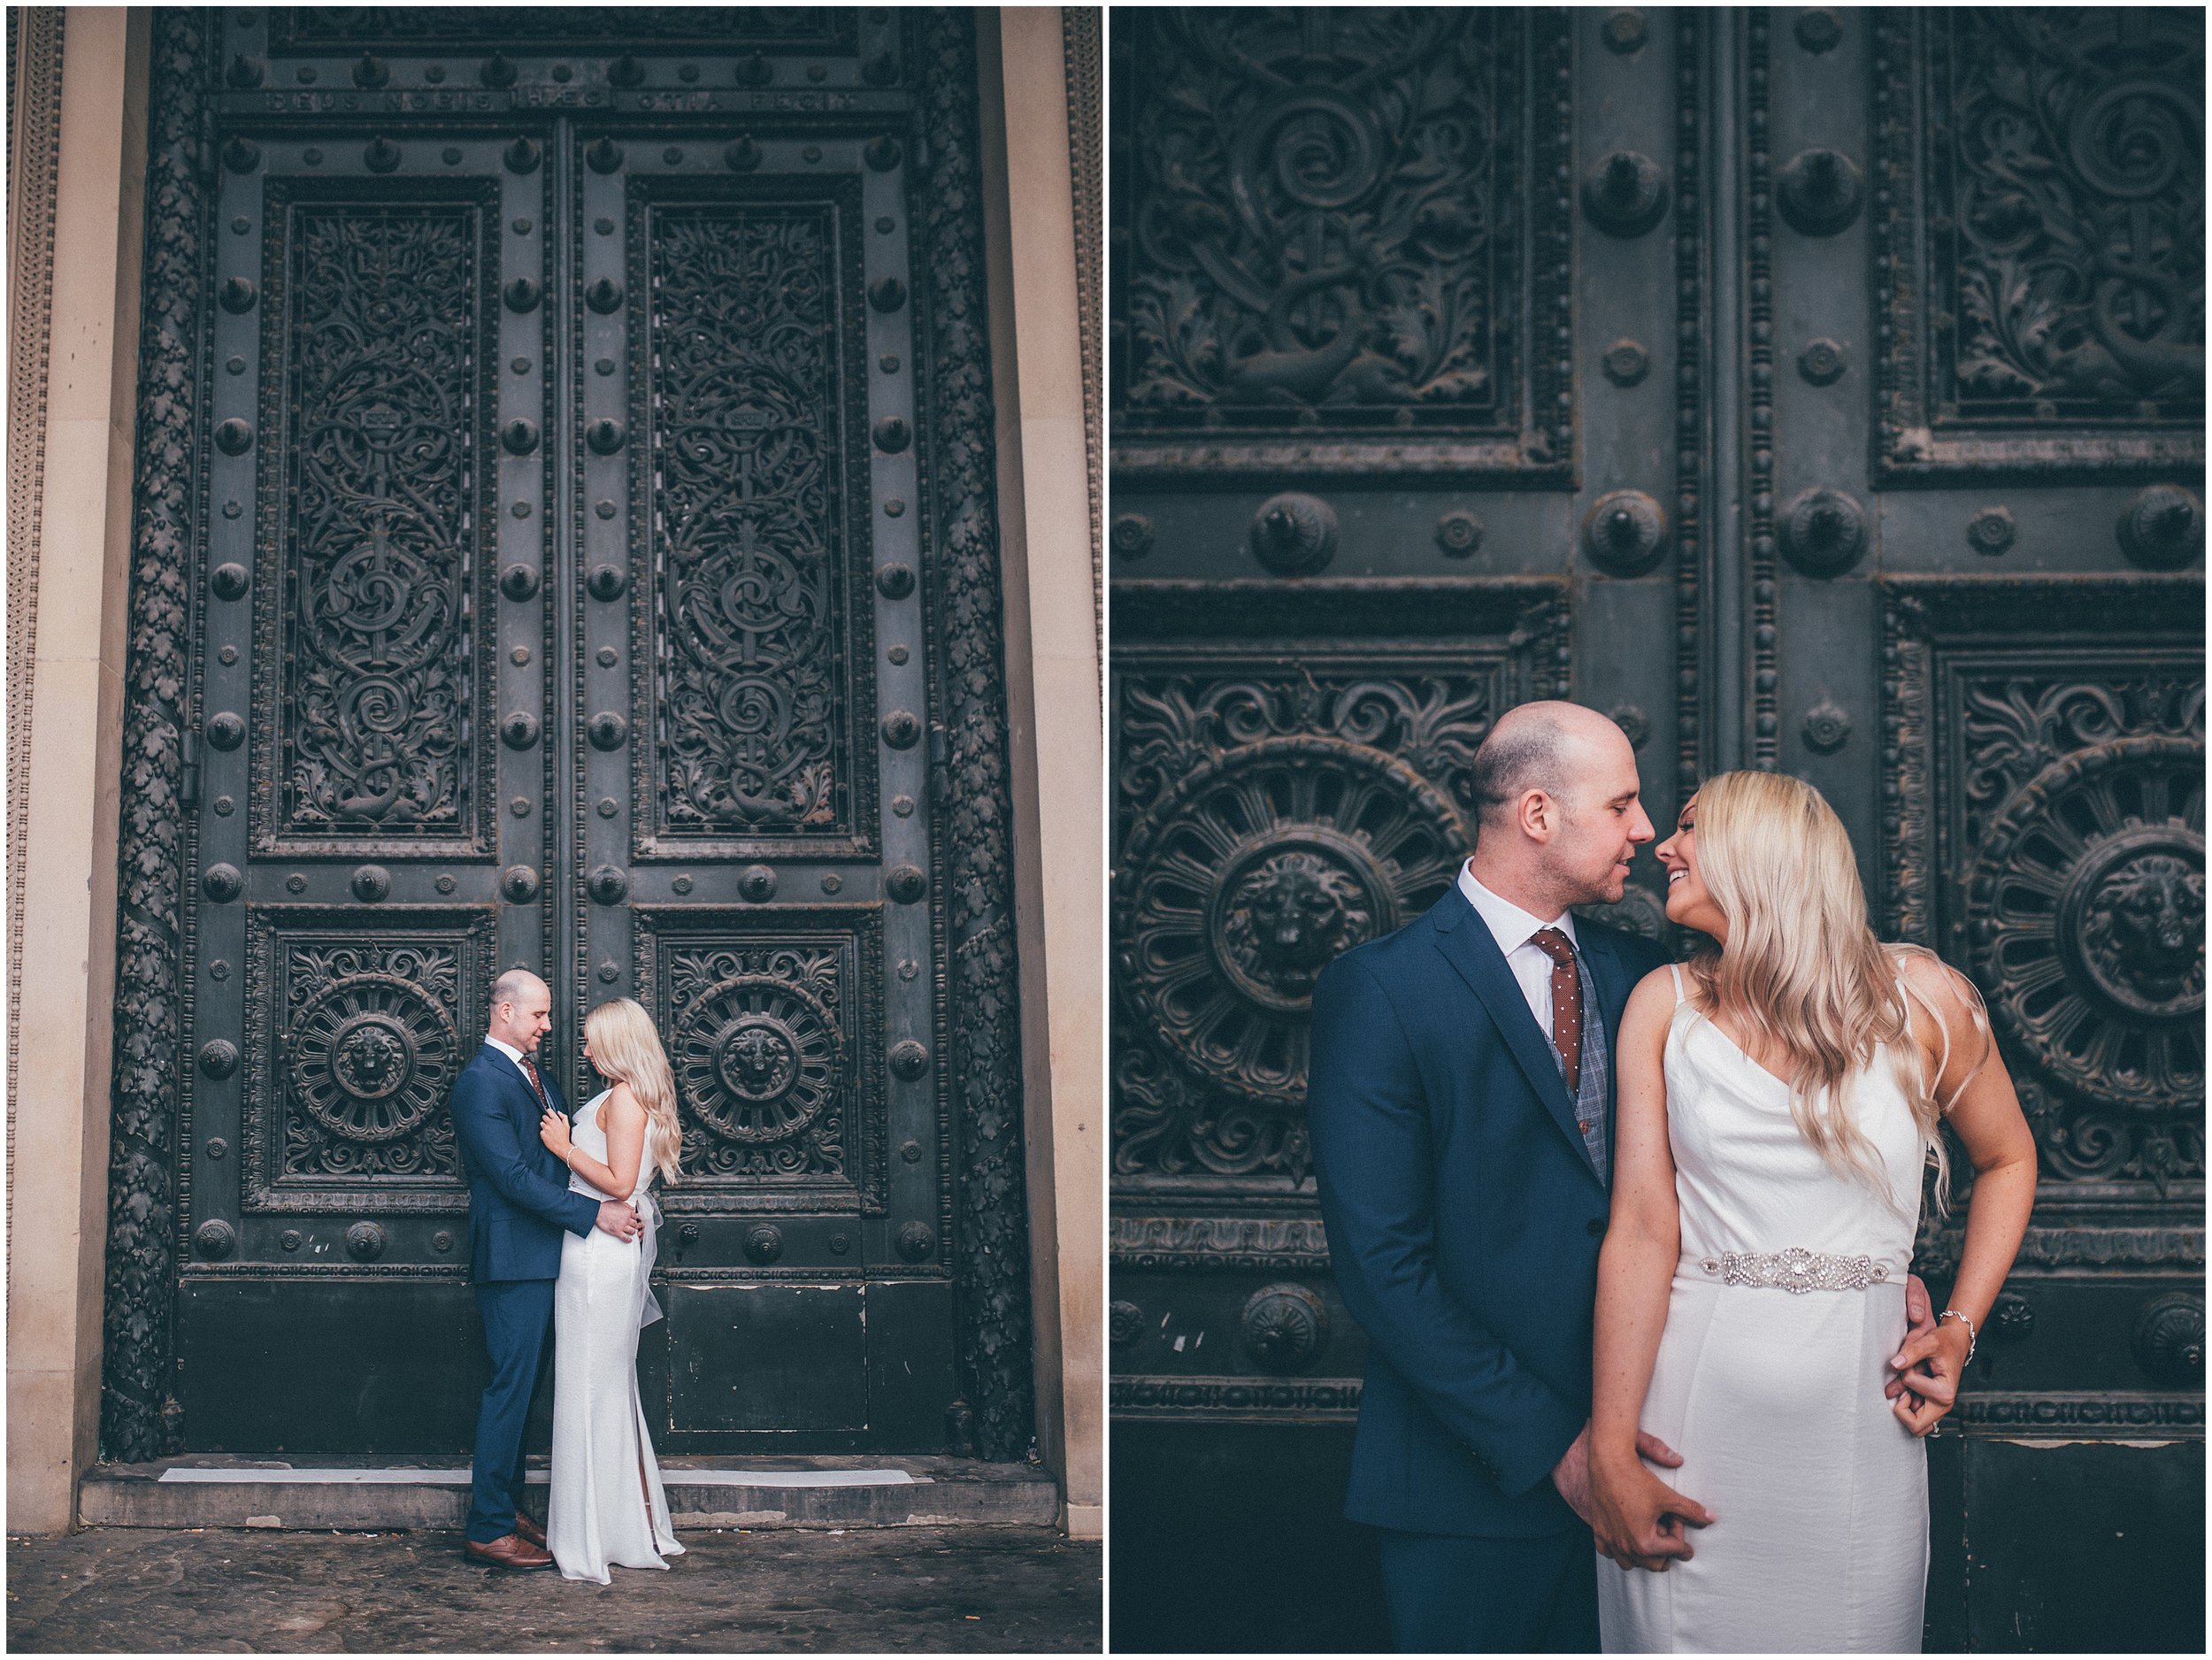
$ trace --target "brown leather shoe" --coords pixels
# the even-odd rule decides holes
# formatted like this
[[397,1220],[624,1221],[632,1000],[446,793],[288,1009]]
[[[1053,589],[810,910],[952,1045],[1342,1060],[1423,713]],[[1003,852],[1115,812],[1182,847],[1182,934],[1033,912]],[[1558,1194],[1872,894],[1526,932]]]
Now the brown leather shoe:
[[468,1559],[497,1568],[511,1570],[544,1569],[553,1565],[553,1557],[543,1549],[526,1541],[518,1534],[511,1533],[489,1543],[470,1541],[465,1542],[465,1554]]
[[547,1548],[547,1538],[542,1526],[526,1513],[518,1510],[515,1516],[515,1531],[525,1541],[541,1549]]

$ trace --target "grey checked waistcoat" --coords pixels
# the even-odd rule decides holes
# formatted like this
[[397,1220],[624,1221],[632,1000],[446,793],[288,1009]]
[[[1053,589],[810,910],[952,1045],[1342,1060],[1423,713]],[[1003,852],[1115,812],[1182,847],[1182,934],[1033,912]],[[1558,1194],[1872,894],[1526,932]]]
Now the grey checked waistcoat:
[[[1581,950],[1577,947],[1574,953],[1584,1011],[1581,1025],[1581,1053],[1575,1113],[1586,1153],[1602,1186],[1609,1189],[1609,1149],[1607,1133],[1607,1100],[1609,1080],[1605,1037],[1596,989]],[[1563,1081],[1566,1071],[1563,1059],[1554,1051]]]

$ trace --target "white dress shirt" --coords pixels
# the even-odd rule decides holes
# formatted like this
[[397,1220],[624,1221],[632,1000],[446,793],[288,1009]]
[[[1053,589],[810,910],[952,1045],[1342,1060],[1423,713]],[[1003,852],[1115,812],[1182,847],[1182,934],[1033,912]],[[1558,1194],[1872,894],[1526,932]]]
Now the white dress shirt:
[[1553,1031],[1552,959],[1532,942],[1533,934],[1546,927],[1558,928],[1579,949],[1571,911],[1547,922],[1491,891],[1473,877],[1471,860],[1461,868],[1457,887],[1494,936],[1541,1032],[1548,1038]]
[[522,1065],[524,1058],[521,1051],[504,1041],[488,1034],[485,1041],[488,1045],[494,1048],[516,1064],[518,1071],[528,1081],[528,1069]]

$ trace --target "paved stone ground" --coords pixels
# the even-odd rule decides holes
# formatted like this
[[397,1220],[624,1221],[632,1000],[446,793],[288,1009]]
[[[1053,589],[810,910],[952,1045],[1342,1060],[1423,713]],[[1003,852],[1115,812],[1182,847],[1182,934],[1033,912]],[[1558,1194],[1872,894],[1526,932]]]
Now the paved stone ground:
[[104,1528],[58,1539],[9,1538],[6,1568],[8,1649],[17,1652],[134,1652],[985,1651],[1098,1652],[1102,1641],[1101,1549],[1039,1527],[962,1527],[682,1532],[687,1551],[665,1573],[615,1569],[611,1587],[565,1581],[556,1572],[510,1573],[467,1564],[457,1531],[360,1534]]

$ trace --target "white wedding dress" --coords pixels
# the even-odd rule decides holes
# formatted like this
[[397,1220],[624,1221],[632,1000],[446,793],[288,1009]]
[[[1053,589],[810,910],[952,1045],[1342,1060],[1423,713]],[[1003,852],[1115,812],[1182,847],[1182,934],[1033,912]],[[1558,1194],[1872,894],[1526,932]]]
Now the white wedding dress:
[[[661,1317],[649,1286],[659,1217],[649,1189],[657,1172],[657,1137],[650,1121],[634,1193],[609,1195],[572,1172],[570,1189],[598,1201],[624,1196],[635,1208],[646,1229],[639,1240],[626,1243],[595,1227],[582,1236],[565,1234],[555,1297],[555,1388],[547,1543],[565,1578],[610,1583],[609,1565],[665,1569],[665,1557],[684,1553],[671,1527],[667,1502],[637,1387],[636,1357],[641,1328]],[[610,1092],[603,1091],[575,1112],[571,1130],[572,1143],[603,1164],[608,1159],[607,1140],[599,1112]]]
[[1686,1002],[1676,970],[1677,1003],[1663,1047],[1669,1140],[1676,1166],[1682,1249],[1640,1426],[1682,1454],[1682,1467],[1656,1473],[1716,1516],[1709,1527],[1689,1530],[1695,1556],[1657,1573],[1598,1561],[1601,1642],[1606,1652],[1919,1651],[1929,1550],[1925,1449],[1895,1417],[1884,1396],[1886,1362],[1906,1336],[1905,1287],[1916,1226],[1923,1155],[1916,1127],[1882,1051],[1849,1088],[1855,1122],[1873,1143],[1903,1211],[1890,1209],[1864,1182],[1838,1173],[1800,1134],[1789,1109],[1788,1090]]

